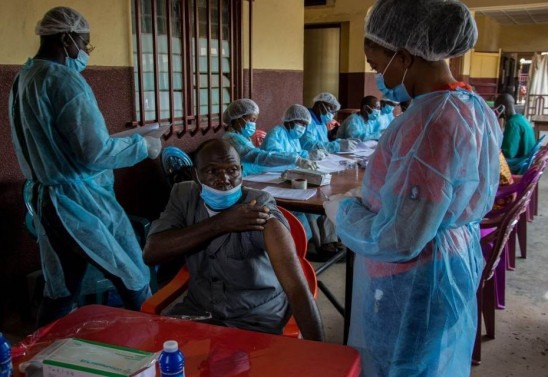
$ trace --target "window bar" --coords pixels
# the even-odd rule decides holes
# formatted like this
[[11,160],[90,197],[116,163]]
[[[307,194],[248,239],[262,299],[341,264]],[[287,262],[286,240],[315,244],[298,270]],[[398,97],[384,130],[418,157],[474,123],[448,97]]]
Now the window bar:
[[[167,24],[166,31],[168,54],[168,68],[169,90],[169,104],[170,108],[169,123],[173,125],[175,115],[174,112],[174,101],[173,78],[173,66],[172,31],[171,3],[171,0],[165,0],[166,22]],[[169,128],[172,129],[172,127]]]
[[198,0],[194,0],[194,19],[195,59],[195,69],[194,76],[196,83],[194,91],[196,93],[195,110],[196,111],[195,118],[195,129],[189,133],[193,136],[199,130],[201,118],[200,115],[200,75],[199,58],[200,54],[199,45],[199,40],[200,36],[199,29],[199,21]]
[[235,62],[236,56],[234,51],[238,51],[235,48],[236,45],[234,33],[234,25],[235,13],[234,9],[236,5],[236,1],[232,1],[229,5],[229,33],[228,40],[229,38],[230,58],[230,96],[231,100],[235,100],[235,90],[234,92],[235,84],[235,66],[236,66]]
[[218,70],[219,94],[218,117],[218,125],[212,129],[215,133],[220,129],[222,125],[223,99],[223,91],[224,87],[223,78],[223,67],[222,62],[223,54],[223,48],[222,44],[223,38],[222,30],[223,20],[222,16],[223,12],[223,0],[218,0],[218,57]]
[[242,28],[242,20],[241,16],[242,8],[242,2],[238,0],[238,6],[235,10],[235,18],[237,21],[233,26],[240,29],[236,35],[237,51],[238,52],[237,57],[236,63],[238,64],[233,68],[237,69],[237,85],[235,91],[235,97],[231,99],[234,100],[243,96],[243,54],[242,56],[243,51],[242,47],[243,43],[242,39],[243,35],[241,28]]
[[207,26],[207,74],[208,96],[208,124],[206,128],[202,129],[202,134],[206,134],[212,126],[212,78],[211,45],[211,25],[212,21],[211,14],[211,0],[206,0]]
[[181,35],[179,36],[182,44],[181,49],[181,61],[183,72],[182,82],[183,88],[182,92],[183,100],[182,108],[183,112],[183,122],[182,129],[177,133],[177,137],[180,138],[186,133],[189,120],[188,114],[190,110],[188,93],[191,92],[187,89],[191,87],[191,81],[189,71],[189,63],[191,54],[188,47],[189,33],[188,26],[189,22],[188,13],[189,13],[188,9],[189,1],[175,0],[181,2],[180,12],[181,26]]
[[249,57],[249,98],[251,99],[253,96],[252,92],[253,88],[253,84],[252,53],[252,33],[253,27],[252,21],[253,9],[252,5],[254,0],[249,0],[249,16],[248,14],[249,20],[249,53],[248,51]]
[[154,60],[153,58],[154,76],[154,81],[155,103],[155,109],[156,117],[155,121],[160,122],[160,107],[159,84],[159,80],[158,57],[158,43],[157,36],[158,38],[157,21],[157,11],[156,0],[151,0],[152,22],[152,30],[153,36],[152,40],[153,46],[153,52]]
[[135,12],[135,23],[136,31],[135,29],[137,48],[137,61],[133,64],[137,64],[138,74],[138,84],[139,90],[138,90],[140,113],[140,124],[141,126],[145,125],[145,104],[144,97],[143,78],[142,55],[141,17],[140,0],[134,0]]

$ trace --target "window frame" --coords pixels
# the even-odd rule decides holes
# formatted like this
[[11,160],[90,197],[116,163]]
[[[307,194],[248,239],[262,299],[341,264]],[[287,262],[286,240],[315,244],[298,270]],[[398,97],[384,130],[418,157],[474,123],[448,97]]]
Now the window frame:
[[[180,138],[187,133],[193,137],[199,130],[204,135],[210,131],[217,132],[223,127],[222,114],[225,104],[223,89],[228,88],[231,101],[240,97],[243,92],[243,81],[242,37],[242,0],[143,0],[149,2],[151,13],[151,20],[154,90],[154,119],[146,119],[145,100],[143,58],[143,37],[149,33],[144,32],[141,4],[142,0],[132,0],[132,37],[137,58],[134,62],[133,103],[133,126],[140,126],[153,123],[170,124],[170,132],[165,135],[167,139],[174,133]],[[159,44],[158,17],[158,6],[163,3],[165,10],[167,46],[168,69],[169,97],[169,117],[162,116],[162,110],[160,100]],[[172,5],[175,1],[179,3],[181,30],[179,35],[181,46],[182,92],[182,116],[175,116],[174,86]],[[199,18],[201,9],[200,2],[206,4],[206,48],[207,70],[204,74],[200,67],[200,56],[204,50],[199,41],[204,38],[199,32],[204,20]],[[229,72],[223,71],[223,21],[223,7],[228,6],[228,24]],[[212,5],[217,1],[217,24],[216,31],[218,38],[214,42],[212,38]],[[200,91],[207,88],[207,113],[201,113]],[[213,105],[213,77],[217,75],[218,104]],[[223,87],[225,73],[230,79],[230,86]],[[212,63],[216,58],[218,66],[217,72],[213,72]],[[200,85],[206,75],[207,85]],[[212,48],[217,50],[216,57],[212,53]],[[201,51],[193,56],[193,51]],[[213,106],[217,107],[218,112],[213,110]],[[199,38],[193,38],[196,34]]]

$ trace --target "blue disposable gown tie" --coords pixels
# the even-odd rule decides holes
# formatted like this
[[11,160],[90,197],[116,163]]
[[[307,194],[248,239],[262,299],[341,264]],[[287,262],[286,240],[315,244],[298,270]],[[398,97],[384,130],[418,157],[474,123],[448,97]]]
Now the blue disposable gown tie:
[[250,140],[234,130],[230,129],[221,137],[233,146],[239,154],[243,167],[243,175],[259,174],[268,171],[282,172],[288,169],[295,168],[298,156],[295,154],[291,154],[268,151],[263,150],[254,146]]
[[364,376],[469,376],[477,319],[476,294],[482,271],[483,264],[478,223],[492,206],[499,180],[499,164],[498,155],[501,142],[501,131],[494,114],[480,97],[463,89],[452,91],[437,91],[417,97],[407,111],[395,119],[383,136],[367,167],[361,190],[362,199],[350,198],[342,201],[336,219],[337,232],[344,244],[356,253],[349,344],[360,350]]
[[355,113],[346,118],[341,125],[337,131],[337,137],[342,139],[351,138],[358,139],[362,141],[371,140],[378,140],[380,137],[380,132],[378,132],[379,126],[379,121],[365,120],[359,113]]
[[[113,186],[113,169],[131,166],[147,157],[146,141],[139,135],[111,139],[91,88],[80,74],[58,63],[37,59],[29,59],[18,75],[19,111],[25,140],[18,140],[12,117],[13,99],[11,95],[9,103],[12,138],[18,160],[25,178],[34,181],[39,184],[38,215],[34,217],[40,247],[42,268],[45,276],[45,295],[53,299],[69,296],[64,280],[61,264],[51,246],[39,219],[42,195],[49,195],[64,226],[86,254],[112,274],[121,278],[128,290],[141,290],[149,284],[149,270],[143,262],[142,253],[129,219],[115,197]],[[23,141],[27,146],[32,171],[25,159],[21,145]]]
[[303,136],[299,139],[301,144],[302,149],[309,151],[320,149],[326,150],[330,153],[341,152],[339,140],[329,141],[327,127],[315,114],[312,109],[308,109],[311,115],[311,120]]

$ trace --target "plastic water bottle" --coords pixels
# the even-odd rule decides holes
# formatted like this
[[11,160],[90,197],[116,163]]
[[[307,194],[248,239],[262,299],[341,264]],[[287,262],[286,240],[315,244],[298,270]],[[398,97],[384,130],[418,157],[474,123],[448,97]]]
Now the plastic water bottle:
[[164,342],[163,346],[163,350],[158,359],[161,375],[163,377],[185,377],[185,361],[183,353],[179,350],[177,341],[171,340]]
[[9,343],[4,337],[0,331],[0,377],[11,377],[13,374],[13,370],[11,356],[11,348]]

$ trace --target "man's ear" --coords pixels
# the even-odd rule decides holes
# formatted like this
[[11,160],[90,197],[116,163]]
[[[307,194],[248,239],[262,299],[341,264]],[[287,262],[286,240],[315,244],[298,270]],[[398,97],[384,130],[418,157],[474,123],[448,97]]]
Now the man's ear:
[[200,185],[200,181],[199,180],[197,171],[195,167],[193,166],[191,169],[191,176],[193,181]]

